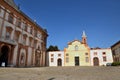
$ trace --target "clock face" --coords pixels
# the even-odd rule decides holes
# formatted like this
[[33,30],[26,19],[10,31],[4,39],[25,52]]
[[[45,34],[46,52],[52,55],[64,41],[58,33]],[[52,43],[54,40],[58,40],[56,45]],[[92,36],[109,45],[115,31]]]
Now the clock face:
[[42,36],[39,32],[38,37],[39,38],[43,37]]

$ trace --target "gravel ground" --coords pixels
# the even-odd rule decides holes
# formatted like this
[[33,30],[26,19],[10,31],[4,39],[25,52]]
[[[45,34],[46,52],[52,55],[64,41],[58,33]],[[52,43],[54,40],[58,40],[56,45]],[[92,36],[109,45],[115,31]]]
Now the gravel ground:
[[39,68],[0,68],[0,80],[120,80],[120,67],[41,67]]

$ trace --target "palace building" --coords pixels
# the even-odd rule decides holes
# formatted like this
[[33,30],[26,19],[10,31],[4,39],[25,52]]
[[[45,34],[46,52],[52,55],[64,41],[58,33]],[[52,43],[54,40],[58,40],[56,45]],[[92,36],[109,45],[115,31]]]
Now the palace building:
[[3,62],[5,65],[6,66],[26,67],[39,66],[45,66],[46,49],[47,37],[48,35],[46,30],[44,29],[30,18],[24,13],[20,10],[18,6],[16,6],[15,2],[14,4],[14,0],[0,0],[0,66],[1,66]]

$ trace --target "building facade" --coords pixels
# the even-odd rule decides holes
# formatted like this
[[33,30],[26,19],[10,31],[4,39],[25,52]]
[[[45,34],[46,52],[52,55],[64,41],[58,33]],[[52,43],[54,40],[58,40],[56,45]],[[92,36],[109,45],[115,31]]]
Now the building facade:
[[90,66],[90,49],[88,45],[87,44],[87,38],[85,34],[85,32],[83,32],[82,38],[82,42],[78,41],[80,40],[75,40],[71,42],[68,43],[68,47],[64,49],[64,62],[65,66]]
[[116,62],[120,62],[120,41],[117,42],[111,46],[112,53],[113,57],[113,61]]
[[47,61],[47,66],[64,66],[64,51],[52,51],[54,52],[50,52],[46,53],[48,54]]
[[[59,60],[57,59],[61,59],[60,61],[63,67],[64,66],[104,66],[102,65],[106,66],[107,63],[110,63],[110,65],[113,61],[112,53],[110,48],[90,48],[87,43],[87,37],[84,31],[83,30],[82,41],[76,40],[73,41],[68,43],[68,47],[63,49],[65,50],[63,51],[58,51],[48,52],[48,61],[46,61],[50,64],[47,66],[60,66],[57,64],[59,64]],[[58,55],[62,54],[61,55],[61,56]]]
[[19,9],[14,2],[14,0],[0,0],[0,67],[2,63],[5,63],[5,66],[16,66],[20,67],[35,66],[45,66],[46,46],[47,36],[47,31],[42,28],[37,23],[32,20],[24,13]]
[[112,53],[110,48],[103,49],[99,48],[94,48],[90,50],[91,61],[91,65],[94,66],[104,66],[102,65],[106,66],[107,63],[112,63],[113,62]]

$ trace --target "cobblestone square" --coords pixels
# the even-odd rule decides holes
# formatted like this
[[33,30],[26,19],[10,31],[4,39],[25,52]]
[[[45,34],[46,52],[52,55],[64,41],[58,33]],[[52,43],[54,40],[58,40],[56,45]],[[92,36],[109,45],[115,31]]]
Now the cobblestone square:
[[41,67],[39,68],[0,68],[0,80],[120,80],[120,67]]

